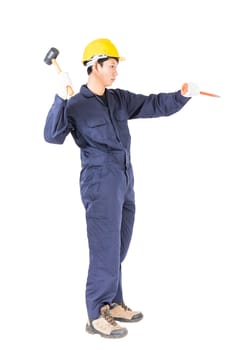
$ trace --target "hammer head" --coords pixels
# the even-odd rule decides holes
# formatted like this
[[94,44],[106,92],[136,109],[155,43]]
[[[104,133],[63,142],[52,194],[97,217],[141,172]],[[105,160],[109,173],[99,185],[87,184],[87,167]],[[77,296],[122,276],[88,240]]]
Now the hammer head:
[[56,59],[59,53],[59,50],[53,47],[48,51],[48,52],[45,57],[44,60],[45,63],[49,65],[53,64],[52,63],[52,59]]

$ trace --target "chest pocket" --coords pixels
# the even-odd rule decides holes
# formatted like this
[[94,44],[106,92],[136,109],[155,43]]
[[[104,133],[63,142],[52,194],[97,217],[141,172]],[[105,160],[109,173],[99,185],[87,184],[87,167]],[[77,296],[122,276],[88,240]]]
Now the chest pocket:
[[104,118],[94,118],[92,119],[87,119],[87,123],[88,127],[93,128],[102,126],[106,124],[106,122]]
[[120,124],[125,122],[126,124],[128,120],[127,116],[124,111],[118,111],[115,116],[115,118]]
[[102,115],[95,116],[91,115],[92,116],[87,116],[88,119],[86,121],[86,127],[84,128],[84,132],[90,143],[92,141],[99,143],[107,143],[110,136],[109,127],[107,121],[106,121],[104,116]]
[[128,125],[128,119],[127,114],[123,111],[119,111],[115,116],[115,120],[117,124],[118,130],[121,140],[121,141],[125,147],[129,147],[130,139],[131,139],[129,130]]
[[115,119],[117,123],[119,128],[121,129],[124,128],[122,129],[128,128],[128,119],[126,113],[123,111],[118,111],[115,116]]

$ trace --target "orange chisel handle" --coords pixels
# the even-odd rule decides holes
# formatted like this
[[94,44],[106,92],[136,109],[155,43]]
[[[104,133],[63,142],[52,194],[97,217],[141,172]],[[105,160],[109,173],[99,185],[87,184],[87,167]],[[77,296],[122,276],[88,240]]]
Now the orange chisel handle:
[[203,95],[214,97],[220,97],[220,96],[215,94],[202,91],[198,92]]

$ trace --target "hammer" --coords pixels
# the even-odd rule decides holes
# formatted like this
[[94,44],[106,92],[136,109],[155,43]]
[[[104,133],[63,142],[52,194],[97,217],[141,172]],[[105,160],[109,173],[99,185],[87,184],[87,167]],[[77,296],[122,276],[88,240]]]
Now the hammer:
[[[53,47],[48,51],[48,52],[45,57],[44,60],[45,63],[49,65],[53,64],[55,67],[58,73],[61,73],[62,71],[59,65],[56,60],[56,59],[59,54],[59,50]],[[74,92],[71,86],[67,86],[67,91],[70,97],[74,95]]]

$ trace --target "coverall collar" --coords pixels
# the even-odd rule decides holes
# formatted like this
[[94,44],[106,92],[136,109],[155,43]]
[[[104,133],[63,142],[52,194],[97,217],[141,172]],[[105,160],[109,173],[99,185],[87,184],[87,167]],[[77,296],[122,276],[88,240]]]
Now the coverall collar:
[[[85,97],[88,98],[94,97],[98,96],[95,94],[90,90],[89,90],[86,84],[82,85],[80,89],[80,93]],[[106,93],[106,88],[105,91]]]
[[84,97],[89,98],[93,97],[95,96],[93,92],[88,89],[86,84],[85,84],[81,86],[80,91],[80,92]]

